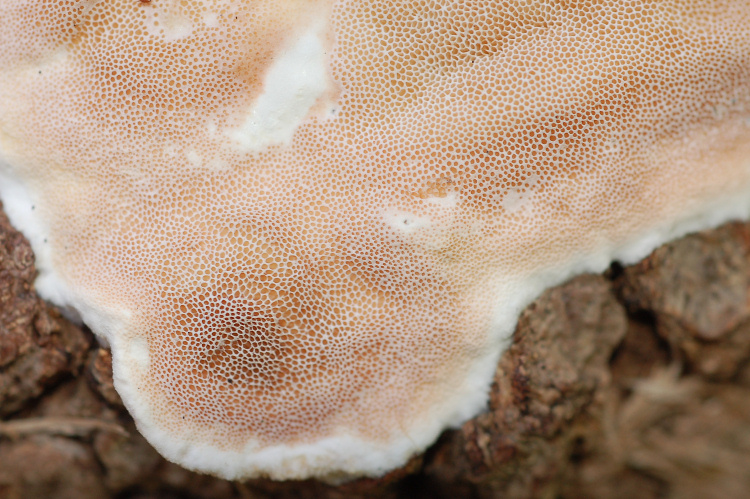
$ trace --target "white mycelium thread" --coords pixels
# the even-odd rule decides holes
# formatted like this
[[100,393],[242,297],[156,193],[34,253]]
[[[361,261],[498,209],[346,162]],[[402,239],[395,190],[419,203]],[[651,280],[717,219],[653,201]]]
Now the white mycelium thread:
[[332,481],[382,474],[428,446],[445,427],[459,424],[482,410],[496,362],[510,339],[519,311],[543,290],[578,272],[602,270],[614,257],[634,261],[668,238],[750,214],[750,7],[748,0],[446,1],[285,0],[138,1],[20,0],[0,4],[0,195],[13,222],[30,237],[40,268],[40,293],[73,310],[112,346],[116,387],[144,435],[168,458],[187,467],[234,479],[264,476],[280,479],[318,477]]

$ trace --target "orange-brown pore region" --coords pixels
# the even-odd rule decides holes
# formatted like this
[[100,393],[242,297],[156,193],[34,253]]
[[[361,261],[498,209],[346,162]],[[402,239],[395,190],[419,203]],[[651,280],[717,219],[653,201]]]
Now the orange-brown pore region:
[[237,230],[220,230],[207,247],[230,248],[226,242],[236,239],[246,242],[244,252],[230,252],[223,258],[209,259],[211,275],[204,281],[200,264],[183,270],[192,277],[163,282],[159,299],[150,305],[160,312],[149,316],[146,326],[151,362],[143,388],[170,406],[162,412],[164,424],[203,433],[219,448],[235,449],[248,442],[266,445],[309,443],[344,433],[374,440],[388,439],[391,433],[407,427],[416,410],[441,392],[440,385],[450,389],[452,374],[460,378],[466,342],[475,340],[466,337],[467,319],[447,285],[417,257],[395,253],[389,241],[338,241],[327,256],[318,254],[300,244],[288,226],[277,232],[269,222],[256,219]]

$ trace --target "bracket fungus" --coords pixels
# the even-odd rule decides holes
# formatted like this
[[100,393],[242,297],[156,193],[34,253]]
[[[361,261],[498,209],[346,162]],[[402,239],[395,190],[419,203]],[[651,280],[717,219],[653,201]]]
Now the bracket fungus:
[[338,0],[19,0],[0,4],[0,195],[11,221],[30,238],[40,269],[38,293],[83,319],[113,351],[115,385],[144,436],[166,457],[186,467],[232,479],[266,476],[276,479],[320,478],[332,481],[384,474],[430,444],[445,427],[458,425],[482,410],[497,360],[509,342],[520,310],[544,289],[578,272],[603,270],[614,258],[630,263],[675,236],[750,214],[750,0]]

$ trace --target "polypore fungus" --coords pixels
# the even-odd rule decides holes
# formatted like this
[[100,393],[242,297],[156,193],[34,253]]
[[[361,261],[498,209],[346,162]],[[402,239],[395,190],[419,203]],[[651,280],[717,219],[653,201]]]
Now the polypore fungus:
[[76,313],[113,348],[115,385],[144,435],[166,457],[187,467],[233,479],[264,476],[280,479],[316,477],[332,480],[383,473],[428,446],[445,427],[459,424],[482,410],[496,361],[509,342],[519,310],[544,289],[578,272],[603,270],[613,258],[631,262],[676,235],[750,215],[750,0],[485,0],[453,1],[287,0],[182,1],[156,0],[19,0],[0,4],[0,193],[11,220],[31,239],[39,264],[38,290],[44,297]]

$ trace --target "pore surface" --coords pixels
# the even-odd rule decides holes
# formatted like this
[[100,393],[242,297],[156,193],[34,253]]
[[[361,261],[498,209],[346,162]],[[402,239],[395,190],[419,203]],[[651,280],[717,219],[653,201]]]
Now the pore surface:
[[12,221],[29,235],[42,268],[37,287],[46,297],[75,311],[112,346],[116,385],[142,432],[165,456],[185,466],[231,478],[341,478],[381,474],[427,446],[444,427],[461,423],[481,409],[496,361],[511,334],[520,308],[545,288],[576,272],[601,269],[613,258],[633,259],[673,236],[733,217],[748,217],[750,203],[750,1],[541,1],[411,2],[242,1],[28,0],[0,5],[5,27],[0,36],[0,191]]

